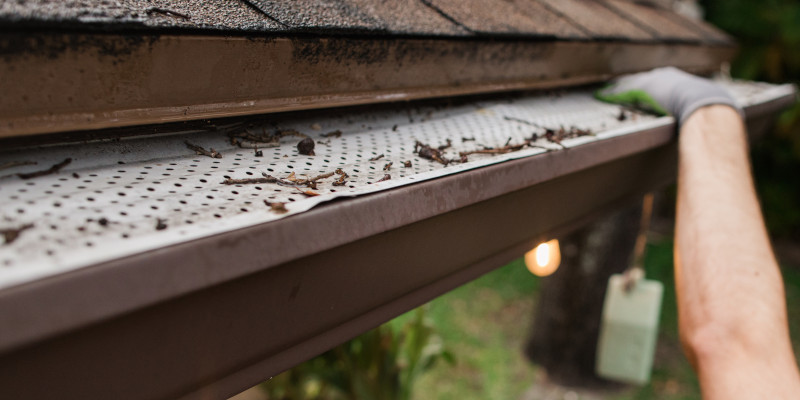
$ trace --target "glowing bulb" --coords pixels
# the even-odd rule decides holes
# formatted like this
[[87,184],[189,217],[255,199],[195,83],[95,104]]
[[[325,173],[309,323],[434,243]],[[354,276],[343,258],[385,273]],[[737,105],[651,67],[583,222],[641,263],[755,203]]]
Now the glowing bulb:
[[526,253],[524,259],[526,266],[530,272],[538,276],[548,276],[555,272],[559,266],[561,260],[559,246],[558,240],[554,239],[545,243],[541,243],[534,249]]
[[541,268],[546,267],[550,258],[549,253],[549,247],[548,243],[541,243],[535,248],[536,254],[536,265]]

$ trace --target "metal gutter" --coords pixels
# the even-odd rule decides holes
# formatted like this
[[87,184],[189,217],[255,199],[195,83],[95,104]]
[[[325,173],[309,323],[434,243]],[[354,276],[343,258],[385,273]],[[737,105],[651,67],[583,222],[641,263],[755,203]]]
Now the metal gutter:
[[[542,41],[507,38],[502,40],[399,38],[257,38],[208,36],[1,32],[0,37],[0,74],[5,92],[0,101],[0,138],[7,137],[276,112],[524,89],[554,88],[602,81],[616,75],[645,70],[668,64],[699,73],[711,73],[732,56],[736,48],[730,44],[642,43],[618,41]],[[581,63],[573,62],[580,53]]]
[[[204,237],[46,277],[0,291],[0,326],[14,328],[0,330],[0,391],[16,398],[40,398],[56,386],[63,398],[222,398],[245,388],[512,259],[540,239],[570,229],[598,213],[675,179],[674,125],[671,117],[645,122],[624,135],[596,138],[562,151],[545,152],[446,175],[345,200],[338,200],[280,219]],[[795,100],[793,87],[754,87],[738,94],[751,99],[746,109],[748,120],[760,120]],[[460,114],[444,112],[446,118],[458,118]]]

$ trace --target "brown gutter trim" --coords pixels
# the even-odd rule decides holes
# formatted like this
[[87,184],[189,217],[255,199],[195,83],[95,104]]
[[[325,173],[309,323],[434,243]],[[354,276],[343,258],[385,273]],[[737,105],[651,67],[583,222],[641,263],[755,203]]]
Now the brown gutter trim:
[[[598,211],[631,199],[675,178],[675,147],[672,143],[583,170],[394,229],[212,287],[27,347],[0,355],[0,391],[16,398],[42,398],[55,386],[63,398],[163,399],[168,398],[222,398],[279,372],[505,262],[542,237],[580,223]],[[50,385],[34,385],[35,381],[47,381]]]
[[439,280],[426,285],[356,317],[303,342],[285,349],[266,358],[180,397],[179,400],[186,400],[216,398],[228,398],[264,380],[264,377],[272,376],[289,369],[369,330],[374,328],[392,318],[422,305],[445,293],[450,291],[518,258],[538,244],[550,239],[562,237],[586,225],[621,206],[632,203],[651,190],[671,183],[670,177],[662,181],[654,180],[631,192],[589,214],[565,223],[542,234],[533,235],[524,240],[465,267]]
[[[602,81],[614,76],[671,64],[698,73],[712,72],[733,55],[735,47],[682,44],[663,44],[619,42],[553,42],[510,40],[397,39],[327,38],[262,39],[210,36],[149,36],[27,33],[0,33],[0,74],[8,84],[0,101],[0,138],[15,136],[148,124],[426,98],[527,89],[553,88]],[[581,63],[574,63],[575,54],[581,54]]]
[[0,332],[0,352],[141,308],[194,291],[407,225],[575,172],[663,145],[672,139],[674,126],[667,121],[663,126],[632,134],[595,142],[564,151],[549,153],[490,166],[391,190],[322,205],[307,212],[269,223],[189,242],[78,270],[0,291],[0,326],[15,326],[14,330]]
[[[13,330],[0,331],[0,353],[69,331],[249,274],[445,213],[572,173],[663,145],[674,138],[672,123],[658,128],[595,142],[564,151],[511,161],[379,193],[326,204],[296,216],[85,268],[0,291],[0,326],[15,326]],[[749,120],[792,103],[795,96],[790,95],[745,109]],[[398,212],[387,213],[390,208]],[[219,265],[229,266],[220,270]]]
[[514,258],[537,241],[581,225],[598,213],[675,179],[676,151],[671,122],[647,131],[596,142],[565,151],[516,160],[347,201],[333,203],[290,218],[134,256],[0,292],[0,326],[13,326],[15,330],[0,331],[0,391],[16,398],[42,398],[55,386],[63,398],[96,398],[137,399],[226,397],[285,369]]

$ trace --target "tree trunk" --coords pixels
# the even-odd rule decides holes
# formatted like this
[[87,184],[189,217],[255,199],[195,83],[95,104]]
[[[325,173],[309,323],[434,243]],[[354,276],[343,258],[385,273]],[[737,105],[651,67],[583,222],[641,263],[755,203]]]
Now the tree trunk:
[[549,379],[556,383],[576,387],[593,387],[610,383],[594,375],[596,348],[604,296],[608,279],[612,274],[624,271],[631,261],[634,246],[638,232],[641,215],[641,205],[625,208],[599,220],[584,228],[560,240],[562,256],[561,266],[552,276],[543,279],[538,303],[535,310],[533,326],[525,351],[529,359],[545,368]]

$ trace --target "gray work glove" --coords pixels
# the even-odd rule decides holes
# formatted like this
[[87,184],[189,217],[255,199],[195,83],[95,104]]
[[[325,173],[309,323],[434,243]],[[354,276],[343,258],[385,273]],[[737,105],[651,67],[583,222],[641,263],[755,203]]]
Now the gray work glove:
[[707,105],[720,104],[732,106],[742,116],[742,111],[732,96],[722,87],[707,79],[692,75],[673,67],[662,67],[651,71],[624,76],[616,79],[611,85],[596,92],[596,97],[603,101],[631,106],[664,115],[671,114],[678,120],[679,126],[697,109]]

